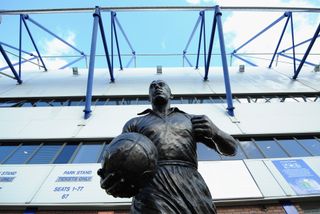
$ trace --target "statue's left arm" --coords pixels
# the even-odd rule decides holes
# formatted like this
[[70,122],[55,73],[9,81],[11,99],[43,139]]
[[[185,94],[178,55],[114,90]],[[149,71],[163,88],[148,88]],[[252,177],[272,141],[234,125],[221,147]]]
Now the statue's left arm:
[[203,115],[193,115],[191,119],[192,124],[193,128],[193,134],[196,140],[201,142],[208,146],[209,147],[214,149],[219,153],[225,155],[235,155],[236,153],[237,143],[235,139],[230,135],[221,130],[215,125],[213,123],[207,116]]

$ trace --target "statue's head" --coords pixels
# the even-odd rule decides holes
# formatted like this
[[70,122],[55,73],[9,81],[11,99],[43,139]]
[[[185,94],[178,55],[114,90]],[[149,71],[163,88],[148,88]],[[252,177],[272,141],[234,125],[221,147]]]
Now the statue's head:
[[161,80],[155,80],[151,82],[149,89],[149,97],[150,101],[154,104],[166,104],[172,97],[171,90],[167,83],[165,81]]

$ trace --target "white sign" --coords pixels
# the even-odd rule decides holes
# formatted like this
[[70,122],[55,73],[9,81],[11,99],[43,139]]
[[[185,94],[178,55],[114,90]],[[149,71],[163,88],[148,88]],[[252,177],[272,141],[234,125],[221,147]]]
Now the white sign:
[[30,202],[33,196],[37,191],[43,182],[50,172],[53,167],[49,165],[43,166],[45,165],[0,165],[0,203],[12,203],[16,204],[21,203],[26,203]]
[[56,165],[45,182],[42,186],[34,198],[31,203],[130,203],[132,199],[126,198],[115,198],[111,196],[106,194],[105,191],[100,188],[100,178],[97,174],[97,170],[100,168],[100,164],[69,164],[67,165]]

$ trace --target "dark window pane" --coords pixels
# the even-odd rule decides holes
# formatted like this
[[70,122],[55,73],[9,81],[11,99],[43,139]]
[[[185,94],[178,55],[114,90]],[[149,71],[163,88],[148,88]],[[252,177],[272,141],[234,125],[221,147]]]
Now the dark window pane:
[[39,148],[39,145],[24,145],[19,148],[14,153],[9,159],[4,162],[4,164],[21,164],[25,163],[25,162],[33,153],[38,146]]
[[45,145],[40,148],[28,163],[31,164],[45,164],[50,163],[57,153],[61,146],[62,145]]
[[273,158],[288,157],[288,156],[281,148],[277,143],[276,141],[272,140],[268,141],[256,141],[257,146],[258,146],[263,153],[267,158]]
[[96,163],[98,160],[99,155],[101,154],[102,148],[102,144],[83,144],[80,148],[73,161],[73,163]]
[[320,142],[315,139],[299,139],[298,142],[308,150],[311,154],[315,156],[319,156],[320,154]]
[[201,143],[198,143],[197,146],[197,153],[198,159],[199,161],[216,160],[221,160],[221,158],[219,154],[214,150]]
[[293,157],[297,157],[310,156],[310,154],[300,145],[294,140],[278,140],[278,142],[286,151],[289,155]]
[[246,159],[246,157],[241,148],[238,146],[236,154],[233,156],[227,156],[221,155],[222,160],[239,160]]
[[16,150],[17,146],[15,145],[9,145],[7,146],[0,146],[0,163],[7,157],[8,157],[9,154],[14,151],[15,148]]
[[59,164],[68,163],[73,154],[76,149],[78,145],[72,144],[67,144],[60,153],[54,162],[55,164]]
[[239,143],[241,146],[244,152],[247,156],[247,157],[251,159],[260,158],[264,158],[260,151],[259,151],[255,145],[252,141],[240,141]]
[[104,157],[104,152],[106,148],[107,144],[105,144],[103,149],[102,150],[98,160],[98,163],[101,163],[103,158],[104,158],[103,155]]

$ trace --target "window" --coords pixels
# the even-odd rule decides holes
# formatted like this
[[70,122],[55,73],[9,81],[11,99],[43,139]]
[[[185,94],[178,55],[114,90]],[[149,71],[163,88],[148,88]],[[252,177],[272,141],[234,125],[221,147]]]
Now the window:
[[61,145],[44,145],[38,150],[28,163],[31,164],[46,164],[51,163],[52,160],[55,156],[61,147]]
[[212,160],[221,160],[221,158],[219,154],[214,150],[201,143],[198,143],[197,146],[197,153],[198,159],[199,161]]
[[221,155],[223,161],[224,160],[239,160],[246,159],[246,157],[242,150],[240,146],[238,146],[237,149],[236,154],[233,156],[227,156]]
[[66,144],[63,148],[59,155],[58,156],[53,163],[55,164],[59,164],[68,163],[70,159],[74,153],[76,149],[79,146],[75,144]]
[[243,151],[245,151],[246,154],[249,159],[262,158],[264,158],[260,151],[259,151],[255,145],[252,141],[239,141],[240,146],[242,147]]
[[320,154],[320,142],[318,140],[314,139],[299,139],[298,142],[309,152],[313,155],[315,156],[319,156]]
[[310,154],[300,145],[293,139],[291,140],[278,140],[278,142],[283,149],[292,157],[299,157],[310,156]]
[[74,159],[72,162],[75,163],[96,163],[102,151],[102,144],[82,144]]
[[256,143],[259,148],[263,153],[265,157],[269,158],[273,158],[288,157],[288,156],[281,148],[277,143],[276,141],[272,140],[268,141],[268,140],[264,141],[256,141]]
[[31,156],[34,152],[39,146],[40,145],[24,145],[20,147],[13,153],[13,154],[10,158],[5,161],[4,164],[22,164],[26,162]]
[[0,146],[0,163],[6,159],[17,147],[16,145],[10,145],[6,146],[6,145],[4,146]]

